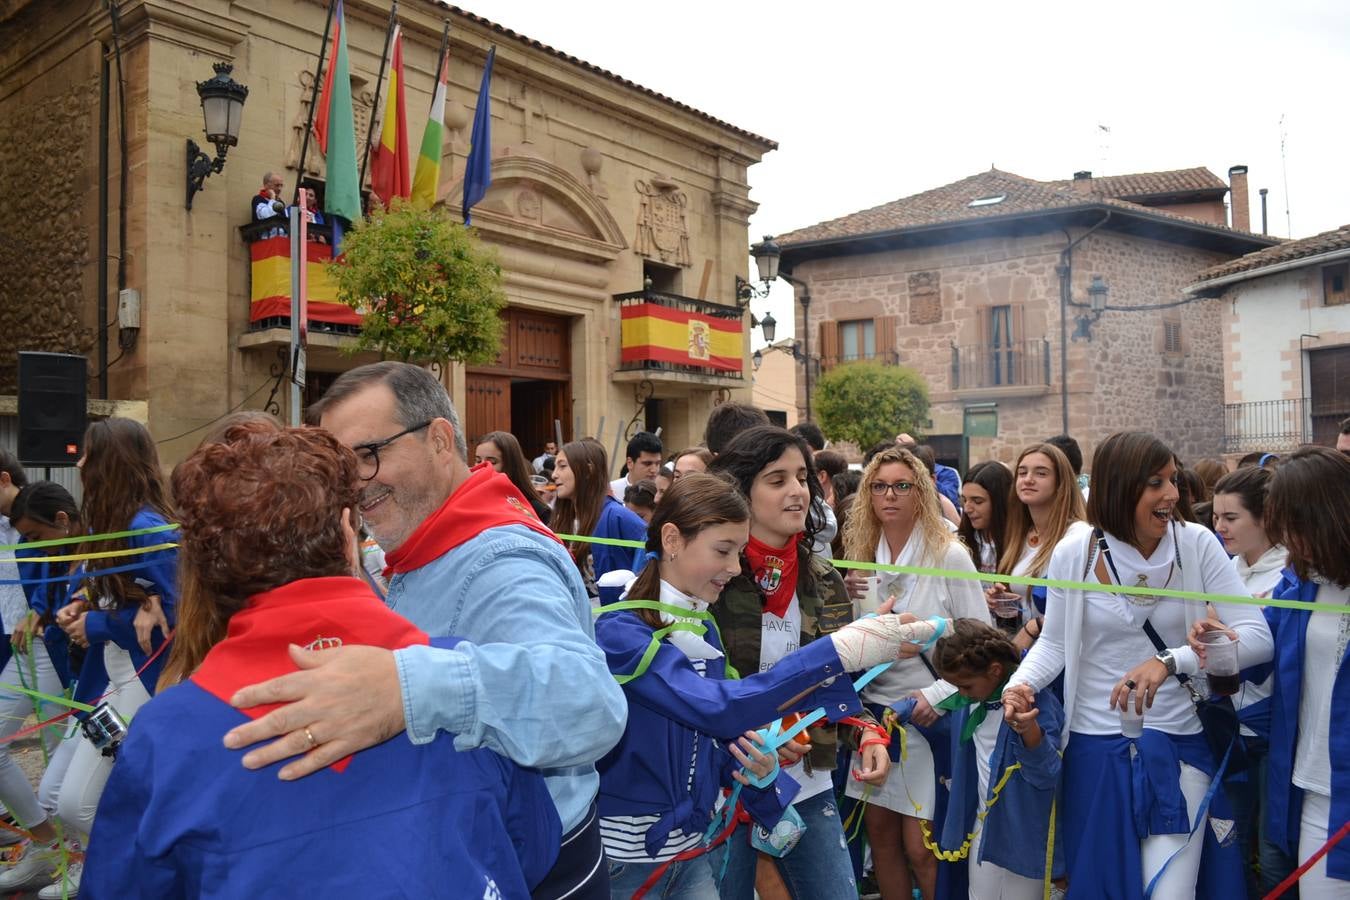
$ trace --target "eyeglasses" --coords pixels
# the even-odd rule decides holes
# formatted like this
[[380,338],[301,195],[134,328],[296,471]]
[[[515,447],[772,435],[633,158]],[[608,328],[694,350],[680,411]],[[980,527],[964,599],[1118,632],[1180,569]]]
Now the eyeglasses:
[[402,437],[427,428],[435,420],[427,420],[415,426],[407,428],[400,432],[387,438],[361,444],[354,445],[351,449],[356,453],[358,461],[358,476],[364,481],[368,481],[376,477],[379,471],[380,463],[379,451],[386,448]]
[[870,491],[872,495],[879,496],[883,496],[889,491],[893,491],[897,496],[908,494],[914,486],[912,482],[902,481],[890,483],[875,481],[870,484]]

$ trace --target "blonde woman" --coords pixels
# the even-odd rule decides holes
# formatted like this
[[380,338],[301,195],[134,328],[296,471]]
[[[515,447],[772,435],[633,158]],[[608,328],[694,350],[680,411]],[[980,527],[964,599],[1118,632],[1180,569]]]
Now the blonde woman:
[[[996,571],[1016,576],[1043,577],[1057,544],[1068,535],[1074,535],[1082,542],[1086,541],[1088,529],[1084,502],[1068,458],[1059,448],[1048,443],[1037,443],[1022,450],[1014,467],[1013,489],[1009,502],[1003,552]],[[1020,616],[1024,623],[1013,638],[1021,650],[1027,650],[1038,635],[1043,618],[1045,589],[1014,585],[1010,591],[1021,596]],[[1009,592],[1008,586],[996,583],[985,593],[991,612],[995,612],[996,598]]]
[[[893,765],[885,784],[868,792],[864,816],[878,883],[883,897],[909,897],[916,882],[926,900],[936,896],[937,859],[924,847],[921,821],[931,817],[937,796],[932,752],[918,726],[931,726],[941,714],[934,708],[956,690],[939,678],[923,656],[899,661],[870,684],[861,695],[878,716],[884,707],[913,696],[915,704],[910,724],[905,726],[906,760],[899,762],[900,740],[891,742]],[[898,447],[879,452],[868,465],[850,511],[845,533],[845,555],[849,560],[977,572],[968,551],[942,520],[935,486],[927,468],[908,450]],[[882,602],[894,598],[894,613],[911,613],[918,617],[973,618],[988,622],[990,617],[978,580],[881,573],[878,597]],[[852,597],[863,597],[869,573],[851,569],[846,581]],[[845,793],[854,798],[862,798],[866,785],[850,780]]]

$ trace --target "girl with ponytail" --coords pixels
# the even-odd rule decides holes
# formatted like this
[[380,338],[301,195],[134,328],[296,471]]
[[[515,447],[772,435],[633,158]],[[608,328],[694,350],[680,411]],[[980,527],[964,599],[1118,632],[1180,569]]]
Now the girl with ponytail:
[[[774,760],[752,729],[790,713],[825,708],[833,721],[861,713],[861,705],[845,674],[899,658],[905,647],[931,638],[935,626],[924,621],[905,625],[889,614],[852,624],[787,656],[769,671],[737,681],[708,608],[717,601],[728,581],[741,574],[741,554],[749,539],[749,510],[745,499],[728,482],[711,475],[691,473],[676,481],[657,504],[647,534],[642,569],[620,604],[601,608],[595,636],[630,703],[624,739],[600,762],[599,813],[613,896],[628,898],[650,878],[652,896],[719,897],[707,856],[691,856],[711,823],[719,789],[741,783],[740,799],[747,816],[772,829],[798,792],[799,785],[781,770],[765,789],[755,788],[738,768],[743,766],[760,780],[774,771]],[[885,740],[873,734],[874,745],[865,740],[867,769],[855,774],[868,780],[886,775]]]
[[[952,790],[940,840],[942,850],[968,853],[970,897],[1038,900],[1042,897],[1047,839],[1060,766],[1058,747],[1064,712],[1052,691],[1039,691],[1030,706],[1004,708],[1000,695],[1023,655],[1008,636],[997,628],[976,619],[956,619],[949,634],[938,641],[933,656],[936,669],[958,692],[937,705],[951,713]],[[995,793],[995,789],[1011,766],[1018,766]],[[1063,874],[1056,851],[1055,875]],[[986,810],[984,819],[978,818],[977,809]]]

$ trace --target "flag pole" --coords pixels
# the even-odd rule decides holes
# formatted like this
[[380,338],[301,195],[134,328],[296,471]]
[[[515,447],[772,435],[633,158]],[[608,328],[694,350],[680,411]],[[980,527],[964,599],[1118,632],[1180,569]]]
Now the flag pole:
[[[444,22],[442,38],[437,58],[437,67],[435,75],[438,84],[441,77],[441,66],[446,63],[445,56],[447,52],[451,24],[449,19],[445,19]],[[434,110],[434,99],[435,89],[433,86],[433,96],[432,107]],[[448,80],[448,71],[447,74],[447,82]]]
[[[371,115],[369,120],[367,137],[362,151],[360,172],[358,180],[358,192],[365,183],[370,148],[373,138],[376,115],[379,104],[379,96],[397,21],[397,13],[398,5],[397,0],[393,0],[379,72],[373,98]],[[386,104],[385,116],[390,114]]]
[[321,77],[333,21],[337,0],[329,0],[327,16],[318,63],[316,68],[309,106],[308,118],[304,132],[293,201],[294,206],[298,200],[301,183],[304,177],[308,145],[316,111],[317,99],[321,84]]

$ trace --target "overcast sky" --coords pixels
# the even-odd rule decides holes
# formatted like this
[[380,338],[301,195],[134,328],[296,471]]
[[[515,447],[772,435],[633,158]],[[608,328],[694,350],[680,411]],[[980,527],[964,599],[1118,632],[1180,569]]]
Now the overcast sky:
[[[1344,0],[1063,2],[915,2],[688,0],[661,3],[620,0],[465,0],[463,8],[779,143],[749,174],[752,198],[761,206],[751,221],[751,238],[798,228],[958,180],[992,166],[1035,179],[1069,178],[1076,169],[1111,174],[1205,166],[1224,179],[1233,164],[1248,165],[1253,228],[1260,229],[1258,188],[1269,187],[1270,232],[1280,236],[1304,237],[1350,222],[1350,4]],[[790,294],[780,283],[768,305],[781,323],[779,337],[791,335]]]

